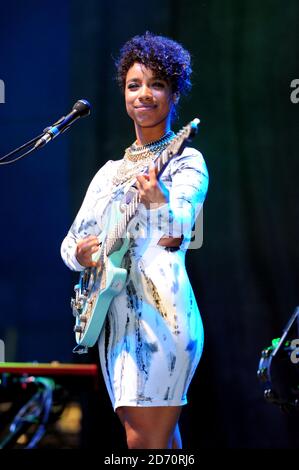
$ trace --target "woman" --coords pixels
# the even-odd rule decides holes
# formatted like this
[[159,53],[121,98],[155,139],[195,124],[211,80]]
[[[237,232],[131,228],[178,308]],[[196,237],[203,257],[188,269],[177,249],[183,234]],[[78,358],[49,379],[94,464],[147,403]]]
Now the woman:
[[185,148],[182,154],[172,157],[159,179],[153,161],[170,143],[175,136],[170,127],[180,95],[190,89],[190,55],[180,44],[167,38],[147,32],[128,41],[121,50],[117,65],[118,81],[124,93],[127,112],[135,126],[136,140],[127,150],[121,160],[107,162],[96,174],[90,185],[80,210],[68,234],[62,244],[62,257],[69,268],[79,270],[96,265],[91,255],[97,252],[99,243],[97,238],[107,223],[113,201],[119,201],[128,196],[127,190],[136,178],[141,201],[133,221],[132,241],[124,259],[124,265],[128,272],[126,286],[112,301],[99,340],[99,353],[104,378],[113,406],[125,429],[128,448],[178,448],[182,446],[178,422],[182,405],[187,404],[186,393],[202,352],[203,342],[203,327],[192,289],[185,268],[185,253],[189,243],[192,224],[204,201],[208,184],[208,173],[202,155],[194,148]]

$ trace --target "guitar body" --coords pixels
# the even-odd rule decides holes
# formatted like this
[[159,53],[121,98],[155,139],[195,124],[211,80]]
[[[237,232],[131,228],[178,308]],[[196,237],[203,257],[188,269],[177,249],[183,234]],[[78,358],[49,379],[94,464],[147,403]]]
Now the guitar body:
[[93,260],[98,263],[98,267],[86,268],[80,275],[79,283],[75,287],[76,297],[72,301],[73,313],[76,319],[74,330],[77,344],[86,347],[90,347],[94,345],[97,340],[102,328],[111,302],[115,296],[119,294],[125,285],[127,274],[127,270],[121,267],[123,258],[129,247],[130,241],[130,236],[128,231],[124,238],[117,239],[110,254],[107,256],[107,246],[109,243],[109,234],[114,232],[112,228],[117,223],[121,213],[120,204],[117,202],[111,206],[109,221],[105,229],[98,238],[99,240],[99,251],[92,256]]

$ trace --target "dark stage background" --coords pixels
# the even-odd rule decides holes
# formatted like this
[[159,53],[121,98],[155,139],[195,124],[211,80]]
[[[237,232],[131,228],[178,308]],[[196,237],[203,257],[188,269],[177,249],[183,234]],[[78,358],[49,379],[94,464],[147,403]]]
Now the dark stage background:
[[[9,166],[0,166],[1,255],[0,287],[1,309],[0,338],[5,341],[7,361],[80,361],[71,352],[74,342],[69,300],[76,277],[69,272],[60,259],[60,245],[78,209],[92,176],[106,160],[120,158],[123,149],[134,140],[133,128],[124,110],[123,99],[115,83],[113,60],[122,44],[132,36],[148,30],[168,36],[183,43],[192,52],[194,71],[192,95],[182,103],[177,129],[198,115],[203,123],[195,144],[204,154],[210,173],[210,185],[204,211],[204,243],[202,249],[189,251],[187,260],[190,275],[203,317],[206,338],[204,354],[189,392],[189,406],[184,408],[182,419],[185,447],[206,449],[227,448],[291,448],[299,445],[298,417],[284,415],[278,407],[264,402],[262,388],[256,377],[261,350],[281,333],[299,299],[298,235],[299,227],[298,151],[299,105],[291,102],[291,81],[298,77],[298,29],[299,3],[295,0],[284,2],[276,0],[222,0],[200,1],[155,0],[138,4],[119,1],[84,0],[41,2],[27,1],[2,2],[0,18],[0,78],[5,82],[5,104],[0,104],[0,155],[30,139],[70,110],[77,99],[87,98],[93,106],[92,115],[75,124],[71,130],[28,158]],[[87,407],[85,445],[99,445],[99,429],[106,425],[102,446],[123,447],[120,426],[113,413],[103,385],[98,396]],[[98,360],[94,349],[86,360]]]

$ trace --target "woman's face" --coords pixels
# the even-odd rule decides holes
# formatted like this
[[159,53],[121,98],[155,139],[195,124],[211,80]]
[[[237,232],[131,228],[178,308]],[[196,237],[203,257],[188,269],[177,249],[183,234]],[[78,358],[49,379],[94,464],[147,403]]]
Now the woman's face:
[[152,70],[139,63],[136,63],[129,69],[126,77],[125,92],[125,98],[127,113],[134,121],[136,126],[145,127],[166,127],[170,122],[170,117],[173,104],[173,96],[170,85],[164,80],[156,78]]

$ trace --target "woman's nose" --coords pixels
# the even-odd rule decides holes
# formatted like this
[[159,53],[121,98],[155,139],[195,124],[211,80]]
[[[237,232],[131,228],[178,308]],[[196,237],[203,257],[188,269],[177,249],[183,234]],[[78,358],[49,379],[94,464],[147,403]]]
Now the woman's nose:
[[152,98],[152,93],[150,89],[150,88],[145,85],[143,85],[140,89],[139,99],[144,100],[151,100]]

